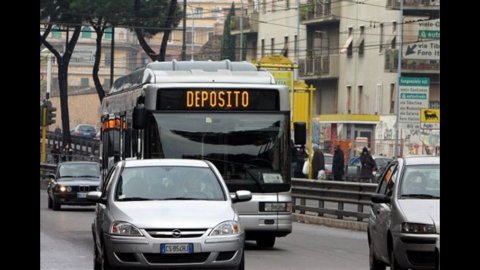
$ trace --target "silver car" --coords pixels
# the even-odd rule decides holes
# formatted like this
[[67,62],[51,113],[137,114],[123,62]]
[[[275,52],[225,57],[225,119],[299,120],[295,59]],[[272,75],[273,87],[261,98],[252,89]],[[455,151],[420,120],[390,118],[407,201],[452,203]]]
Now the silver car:
[[232,204],[250,200],[252,195],[249,191],[237,191],[234,195],[230,195],[221,175],[215,166],[209,161],[180,159],[121,160],[109,171],[99,191],[88,193],[87,198],[97,203],[95,217],[92,227],[94,242],[94,269],[138,268],[209,268],[244,269],[244,230],[239,224],[239,217]]
[[388,164],[380,180],[376,194],[372,195],[372,204],[370,217],[368,223],[368,233],[370,269],[386,269],[387,264],[392,269],[435,269],[437,264],[437,253],[436,248],[437,240],[440,236],[439,202],[440,198],[440,158],[431,156],[399,158]]

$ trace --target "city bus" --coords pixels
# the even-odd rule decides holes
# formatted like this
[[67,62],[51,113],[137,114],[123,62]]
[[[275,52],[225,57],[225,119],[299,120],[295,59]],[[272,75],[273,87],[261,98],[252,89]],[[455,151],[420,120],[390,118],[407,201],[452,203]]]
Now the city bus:
[[[276,237],[287,236],[292,230],[291,163],[290,115],[289,90],[286,86],[276,84],[272,75],[267,71],[258,70],[256,66],[248,62],[214,61],[174,61],[154,62],[125,76],[118,78],[101,104],[102,120],[100,155],[102,167],[106,170],[118,160],[130,158],[146,159],[153,158],[191,158],[211,161],[218,169],[224,178],[230,192],[241,190],[248,190],[252,192],[252,201],[235,204],[240,217],[240,224],[246,230],[246,240],[255,240],[260,247],[274,247]],[[298,134],[305,134],[305,130],[300,130]]]

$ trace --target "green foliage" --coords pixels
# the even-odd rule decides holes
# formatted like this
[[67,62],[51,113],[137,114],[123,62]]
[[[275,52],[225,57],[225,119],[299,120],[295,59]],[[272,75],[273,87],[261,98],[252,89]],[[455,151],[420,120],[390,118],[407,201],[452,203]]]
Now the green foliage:
[[234,2],[232,2],[232,5],[224,24],[224,30],[223,35],[222,50],[221,59],[228,59],[231,61],[235,61],[236,57],[235,56],[235,46],[236,42],[235,36],[231,36],[231,31],[232,17],[235,16],[235,9]]

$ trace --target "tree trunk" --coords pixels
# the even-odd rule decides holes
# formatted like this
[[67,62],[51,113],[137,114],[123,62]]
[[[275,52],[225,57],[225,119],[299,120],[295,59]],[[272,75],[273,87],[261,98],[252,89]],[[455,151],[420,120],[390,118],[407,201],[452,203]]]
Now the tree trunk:
[[105,91],[102,86],[98,75],[101,56],[102,50],[101,44],[105,28],[103,27],[105,26],[97,27],[94,26],[95,31],[97,35],[96,42],[96,48],[94,64],[92,72],[93,79],[95,86],[100,102],[101,103],[105,95]]
[[58,67],[58,71],[59,93],[60,99],[61,115],[63,135],[63,145],[71,143],[71,138],[69,122],[68,96],[68,65],[66,65],[60,60]]
[[144,37],[143,32],[140,28],[136,28],[134,29],[137,36],[138,42],[139,40],[140,45],[144,51],[150,58],[153,62],[154,60],[155,62],[157,55],[151,48],[147,43]]
[[[177,5],[177,0],[171,0],[168,13],[167,18],[165,22],[165,30],[163,36],[159,54],[157,60],[160,61],[165,61],[165,57],[167,44],[171,30],[173,26],[173,22],[175,22],[175,13]],[[193,34],[192,37],[193,39]]]
[[51,31],[52,25],[50,24],[49,23],[46,27],[46,28],[40,39],[40,48],[43,42],[42,41],[42,39],[45,40]]

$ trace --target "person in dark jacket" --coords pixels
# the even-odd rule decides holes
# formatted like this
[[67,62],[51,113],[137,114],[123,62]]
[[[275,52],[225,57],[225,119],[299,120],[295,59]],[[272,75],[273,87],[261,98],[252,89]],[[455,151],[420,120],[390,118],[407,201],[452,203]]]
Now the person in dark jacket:
[[377,169],[376,163],[366,147],[364,147],[362,151],[362,153],[360,157],[361,166],[360,177],[359,176],[360,181],[365,182],[370,182],[371,184],[373,177],[373,171]]
[[293,177],[296,178],[305,178],[305,176],[302,171],[303,166],[306,158],[307,158],[307,156],[304,149],[304,146],[303,146],[299,148],[294,148],[294,168]]
[[73,155],[73,149],[72,149],[70,144],[66,144],[64,145],[62,161],[66,162],[67,161],[72,161]]
[[62,152],[57,142],[56,142],[51,150],[51,153],[53,157],[55,164],[58,164],[60,160],[60,157]]
[[319,171],[321,170],[325,170],[325,161],[323,153],[320,150],[318,145],[317,144],[313,144],[313,150],[314,152],[312,160],[312,179],[317,179]]
[[343,180],[344,170],[344,154],[339,145],[336,145],[335,148],[332,164],[332,171],[334,179],[335,180]]

